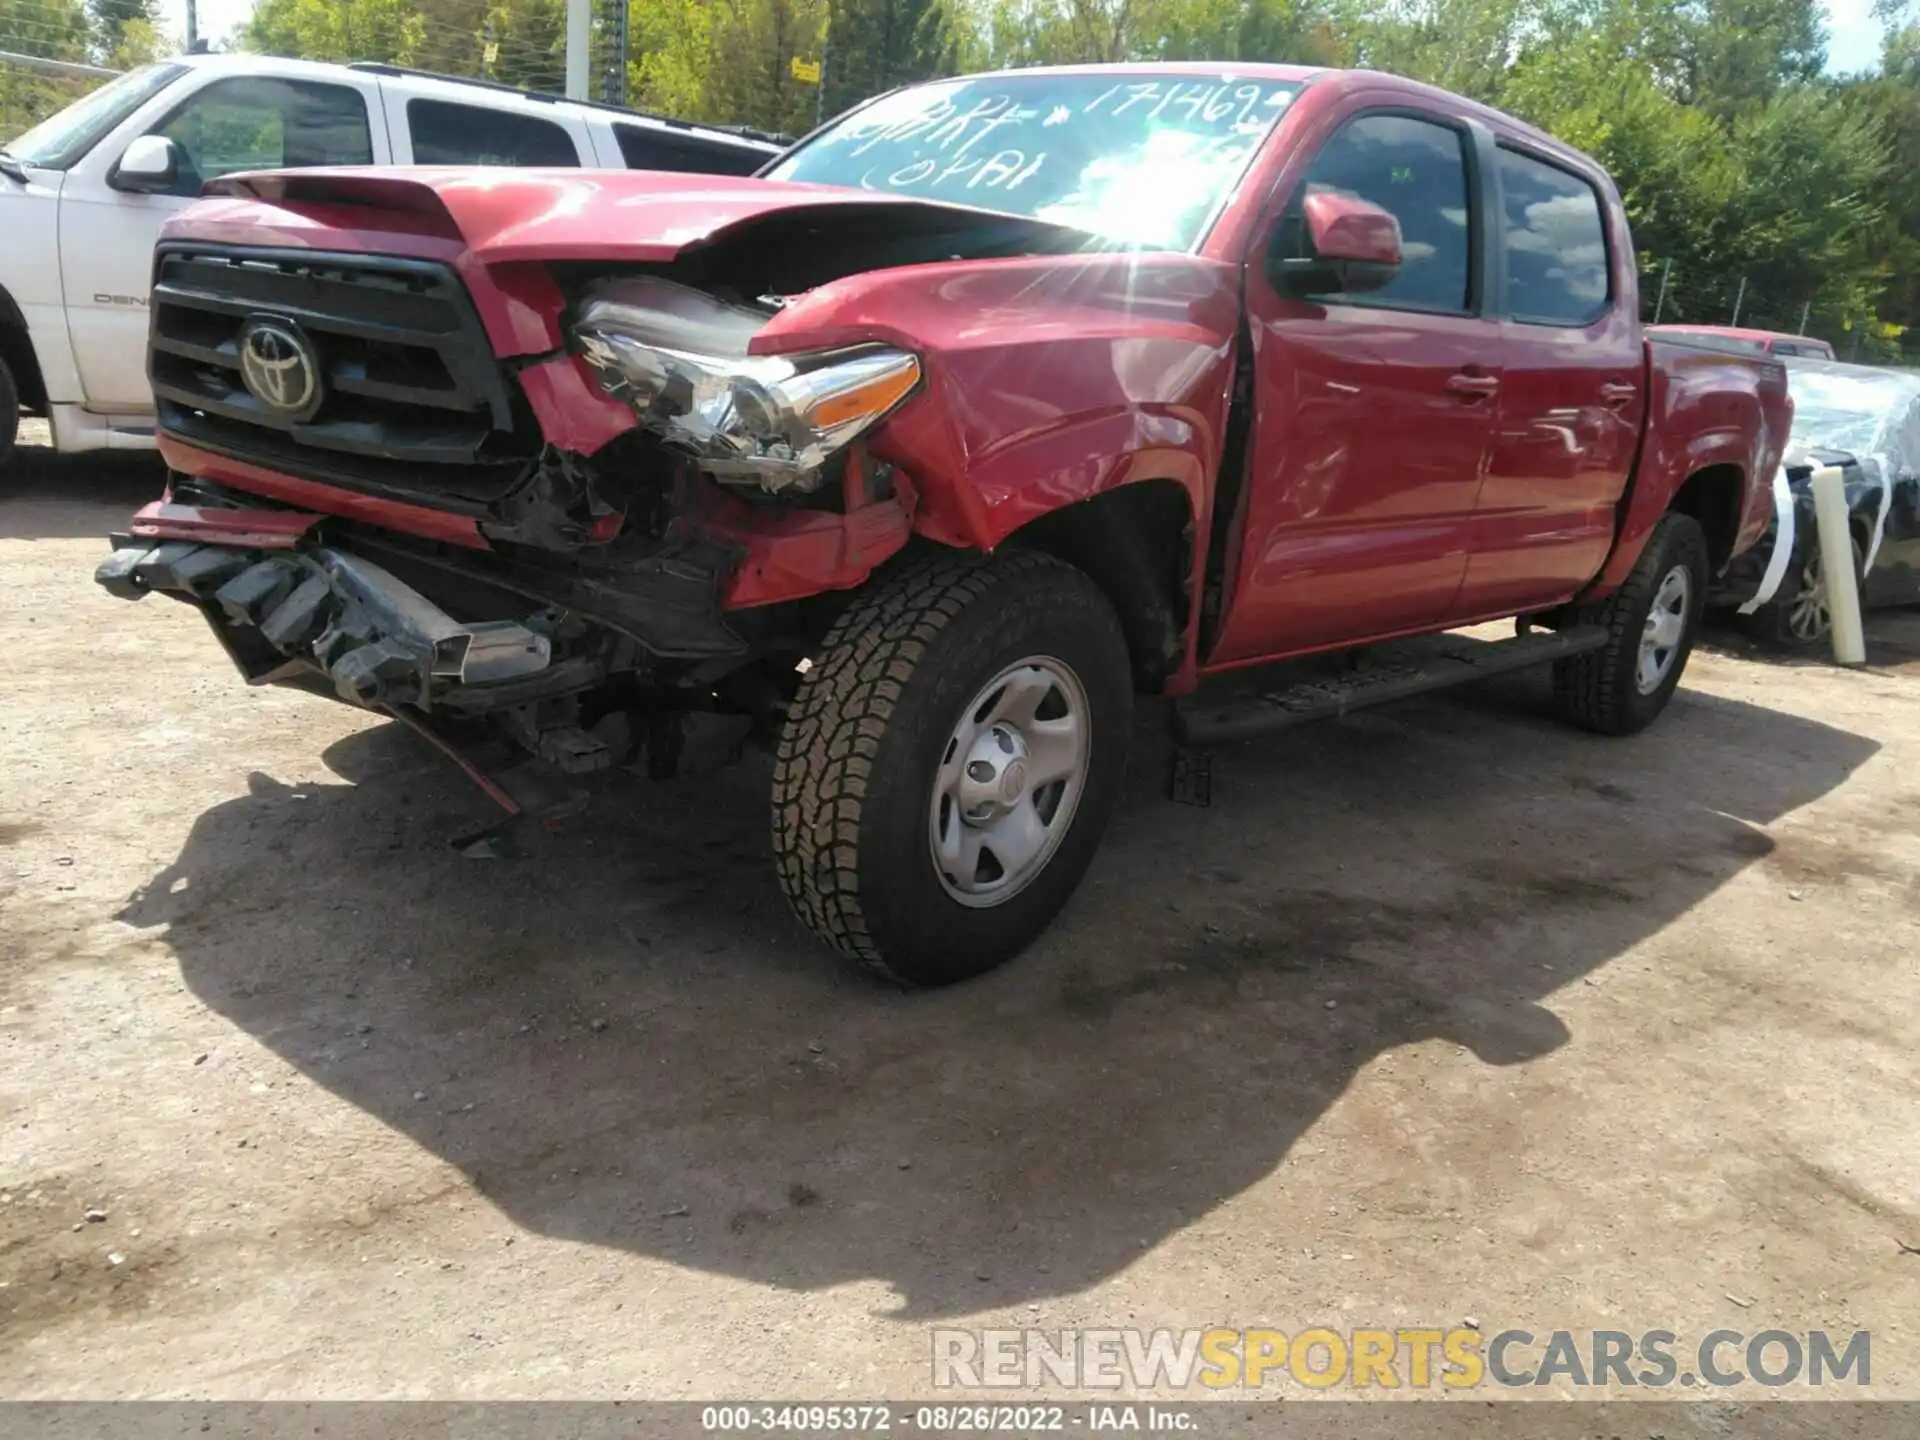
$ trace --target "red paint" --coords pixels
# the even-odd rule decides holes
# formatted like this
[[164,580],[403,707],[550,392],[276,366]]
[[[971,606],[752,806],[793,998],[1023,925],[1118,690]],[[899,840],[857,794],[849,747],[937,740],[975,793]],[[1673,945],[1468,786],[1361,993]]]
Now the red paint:
[[1179,255],[1089,255],[938,264],[870,273],[826,284],[784,308],[754,340],[758,353],[816,350],[872,339],[912,348],[922,356],[926,385],[872,441],[875,455],[902,465],[921,480],[922,498],[916,529],[946,543],[989,549],[1044,514],[1134,479],[1170,479],[1186,487],[1195,511],[1203,511],[1224,425],[1228,364],[1237,309],[1232,268]]
[[1645,441],[1619,527],[1617,544],[1587,594],[1604,595],[1623,583],[1670,500],[1687,478],[1715,465],[1739,469],[1744,479],[1734,554],[1751,547],[1764,532],[1772,514],[1771,485],[1791,430],[1792,408],[1783,367],[1778,361],[1757,361],[1654,340],[1650,345],[1652,383]]
[[[525,261],[544,264],[555,257],[607,263],[665,264],[698,245],[712,242],[745,223],[784,211],[868,211],[884,227],[890,213],[926,208],[928,201],[836,187],[668,172],[619,170],[392,167],[379,170],[324,168],[227,176],[205,187],[209,197],[247,197],[295,214],[361,209],[357,222],[343,227],[408,233],[459,244],[483,267]],[[204,202],[170,224],[169,233],[208,238],[203,229]]]
[[1385,267],[1399,267],[1402,262],[1402,238],[1398,222],[1386,211],[1356,197],[1329,191],[1308,195],[1303,204],[1303,213],[1316,255],[1323,259]]
[[[1510,117],[1428,87],[1375,74],[1240,65],[1245,74],[1307,81],[1195,253],[1019,257],[906,266],[846,277],[789,299],[752,342],[762,355],[885,342],[919,354],[925,383],[866,443],[915,483],[911,497],[834,512],[745,505],[714,492],[699,521],[740,542],[748,555],[724,592],[729,608],[771,604],[858,584],[914,534],[940,544],[992,550],[1041,517],[1124,484],[1171,481],[1187,495],[1196,543],[1189,589],[1202,584],[1242,320],[1251,342],[1253,401],[1246,479],[1227,527],[1222,624],[1203,657],[1196,628],[1172,689],[1190,688],[1197,673],[1556,604],[1618,585],[1678,486],[1705,465],[1734,464],[1743,478],[1741,541],[1759,535],[1789,411],[1774,365],[1642,343],[1630,239],[1613,185],[1591,161]],[[562,349],[565,298],[548,265],[668,265],[769,216],[807,212],[876,227],[924,202],[833,188],[649,172],[405,169],[230,177],[168,227],[168,237],[441,259],[459,268],[500,357],[539,357],[517,379],[548,442],[593,455],[635,424]],[[1291,299],[1273,290],[1263,264],[1268,238],[1321,145],[1357,113],[1408,109],[1540,155],[1590,181],[1603,200],[1612,255],[1611,302],[1593,323],[1565,330],[1521,324],[1503,315],[1491,234],[1480,235],[1479,308],[1460,315]],[[484,545],[473,521],[240,466],[162,439],[171,464],[319,510],[468,545]],[[1406,247],[1391,215],[1337,194],[1315,196],[1309,226],[1328,255],[1385,266]],[[1150,73],[1206,74],[1218,67],[1180,66]]]
[[562,356],[521,370],[519,382],[547,442],[581,455],[593,455],[616,438],[631,431],[635,422],[632,410],[607,396],[578,357]]
[[1605,314],[1585,328],[1563,328],[1508,322],[1501,327],[1506,361],[1485,476],[1477,499],[1472,552],[1458,608],[1479,613],[1505,613],[1563,603],[1590,581],[1614,547],[1617,509],[1631,477],[1646,409],[1647,358],[1635,319],[1637,304],[1631,264],[1615,272],[1616,300]]
[[143,507],[130,521],[129,533],[142,539],[199,541],[203,543],[274,549],[289,549],[321,520],[319,515],[297,511],[202,507],[161,500]]
[[278,499],[320,512],[423,537],[481,549],[490,548],[473,519],[427,507],[385,499],[294,477],[215,454],[184,443],[162,431],[158,446],[169,468],[181,474],[203,477],[238,490]]
[[749,511],[724,528],[729,537],[743,544],[746,553],[730,579],[722,600],[722,609],[737,610],[807,598],[827,590],[852,588],[866,580],[874,568],[898,552],[912,533],[911,510],[901,500],[891,499],[860,507],[845,515],[819,511],[787,512]]
[[1678,341],[1690,336],[1716,338],[1743,342],[1768,355],[1809,355],[1830,360],[1835,358],[1832,346],[1823,340],[1797,334],[1729,326],[1668,324],[1648,327],[1647,334],[1653,338],[1666,338]]

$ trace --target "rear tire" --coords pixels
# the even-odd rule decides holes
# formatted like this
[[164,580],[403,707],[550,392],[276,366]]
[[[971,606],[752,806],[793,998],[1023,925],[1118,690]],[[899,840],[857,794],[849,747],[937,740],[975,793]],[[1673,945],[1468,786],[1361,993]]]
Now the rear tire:
[[1106,595],[1083,572],[1040,552],[1015,552],[992,559],[957,554],[914,565],[859,596],[829,632],[800,686],[781,736],[773,787],[772,833],[781,886],[797,915],[819,938],[877,973],[911,985],[942,985],[984,973],[1020,951],[1048,925],[1077,886],[1092,858],[1119,789],[1131,732],[1131,670],[1125,638]]
[[4,469],[11,457],[17,439],[20,422],[20,401],[16,381],[4,360],[0,360],[0,469]]
[[1554,663],[1554,696],[1563,716],[1585,729],[1608,735],[1628,735],[1645,728],[1664,710],[1679,682],[1699,630],[1708,576],[1707,545],[1699,523],[1687,515],[1668,514],[1656,525],[1626,582],[1607,601],[1577,610],[1567,623],[1604,625],[1609,633],[1608,643],[1599,650]]

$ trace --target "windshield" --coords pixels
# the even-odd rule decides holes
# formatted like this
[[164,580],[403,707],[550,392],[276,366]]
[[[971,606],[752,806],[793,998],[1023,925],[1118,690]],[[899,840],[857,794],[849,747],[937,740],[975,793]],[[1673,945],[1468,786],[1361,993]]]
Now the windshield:
[[1225,69],[1213,75],[1080,74],[1040,73],[988,76],[933,83],[888,95],[826,130],[766,172],[773,179],[845,186],[996,210],[1083,229],[1129,247],[1190,250],[1298,90],[1297,82],[1250,78]]
[[27,164],[49,169],[66,169],[85,155],[100,139],[184,71],[182,66],[161,64],[148,66],[126,73],[60,111],[1,147],[13,158]]

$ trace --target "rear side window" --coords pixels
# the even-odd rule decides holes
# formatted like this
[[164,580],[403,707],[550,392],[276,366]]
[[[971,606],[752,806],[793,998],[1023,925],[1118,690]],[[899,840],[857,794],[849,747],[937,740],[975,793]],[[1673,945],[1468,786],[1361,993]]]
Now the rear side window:
[[631,169],[722,175],[751,175],[774,157],[758,150],[670,130],[616,123],[613,127],[625,166]]
[[1601,202],[1590,183],[1560,168],[1503,148],[1498,153],[1498,173],[1503,198],[1501,239],[1506,273],[1506,309],[1513,318],[1536,323],[1573,326],[1588,324],[1606,311],[1609,299],[1608,260]]
[[567,131],[555,123],[514,112],[426,99],[409,100],[406,109],[416,163],[506,166],[577,167],[580,162],[576,145]]
[[1471,236],[1464,134],[1448,126],[1407,116],[1382,114],[1359,117],[1337,132],[1313,160],[1300,193],[1295,196],[1274,239],[1291,254],[1308,254],[1302,207],[1307,194],[1329,191],[1355,196],[1384,208],[1400,222],[1403,264],[1391,284],[1354,298],[1354,303],[1460,313],[1468,308]]

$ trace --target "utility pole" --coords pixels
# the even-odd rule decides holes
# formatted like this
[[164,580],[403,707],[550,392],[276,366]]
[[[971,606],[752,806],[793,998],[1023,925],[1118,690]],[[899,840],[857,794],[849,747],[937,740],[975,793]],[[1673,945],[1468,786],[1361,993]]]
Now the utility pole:
[[1662,316],[1673,261],[1669,258],[1663,266],[1655,312],[1651,323],[1658,324]]
[[1747,283],[1746,278],[1743,274],[1740,280],[1732,315],[1729,325],[1737,327],[1744,298],[1744,294]]
[[565,97],[574,100],[590,99],[590,53],[591,0],[566,0],[566,36]]
[[185,38],[187,54],[195,53],[198,40],[197,23],[197,0],[185,0]]
[[819,128],[824,122],[824,100],[827,83],[828,67],[830,51],[830,41],[823,40],[821,54],[819,79],[816,88],[816,106],[815,129]]
[[1807,334],[1807,326],[1810,314],[1811,299],[1803,304],[1803,309],[1798,328],[1797,333],[1803,335]]

